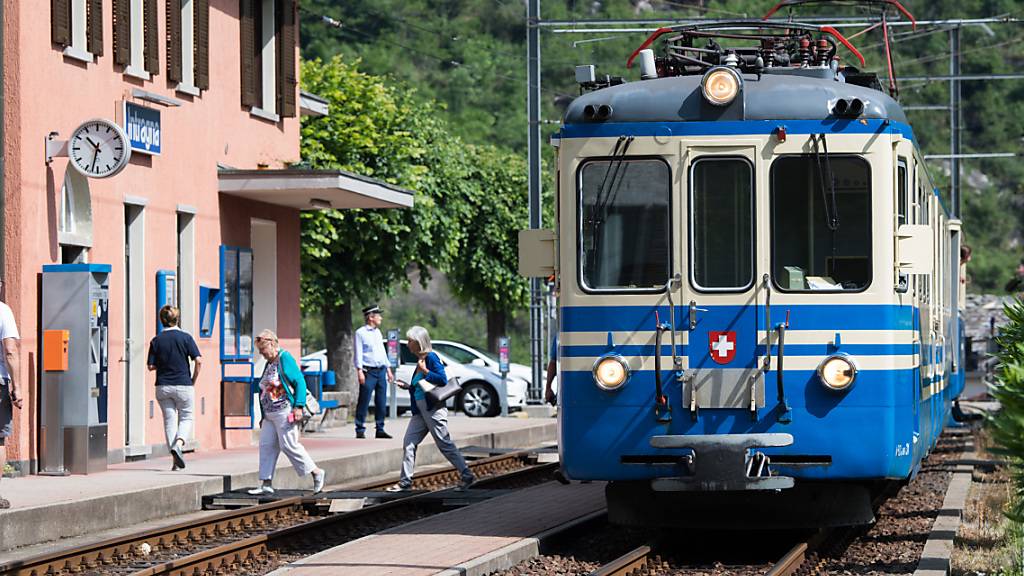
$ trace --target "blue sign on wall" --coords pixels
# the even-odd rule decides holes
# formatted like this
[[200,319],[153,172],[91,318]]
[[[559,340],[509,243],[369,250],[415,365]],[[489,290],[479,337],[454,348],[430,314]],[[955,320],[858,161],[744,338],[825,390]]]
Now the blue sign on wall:
[[124,101],[124,128],[133,151],[146,154],[157,155],[161,154],[161,119],[159,110],[138,105],[131,102]]

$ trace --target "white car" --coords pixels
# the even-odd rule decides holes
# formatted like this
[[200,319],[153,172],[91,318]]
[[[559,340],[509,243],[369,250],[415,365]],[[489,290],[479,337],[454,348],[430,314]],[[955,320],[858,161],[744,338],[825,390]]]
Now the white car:
[[[470,417],[496,416],[500,414],[500,401],[497,393],[502,379],[488,369],[459,363],[448,357],[442,352],[435,350],[444,365],[447,376],[459,378],[463,392],[448,401],[449,408],[456,407]],[[528,386],[525,380],[510,376],[506,382],[509,411],[521,410],[526,406]],[[407,349],[406,340],[401,340],[401,362],[396,372],[396,379],[404,383],[410,382],[416,366],[416,357]],[[326,369],[326,350],[321,350],[301,357],[301,366],[303,371],[313,371]],[[410,393],[400,387],[397,391],[397,407],[400,414],[410,408]]]
[[[455,361],[465,364],[487,368],[500,375],[498,359],[490,354],[459,342],[443,340],[432,341],[434,349],[444,354]],[[532,370],[530,366],[514,363],[509,363],[509,376],[521,378],[528,383],[532,383]]]

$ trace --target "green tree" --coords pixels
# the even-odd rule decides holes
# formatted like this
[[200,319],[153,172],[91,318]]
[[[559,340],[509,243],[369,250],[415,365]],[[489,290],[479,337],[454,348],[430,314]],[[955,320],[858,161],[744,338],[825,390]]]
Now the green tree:
[[518,275],[518,230],[528,227],[528,193],[525,161],[518,155],[489,146],[472,146],[467,149],[471,166],[469,177],[471,183],[467,188],[469,206],[473,216],[463,223],[466,233],[462,238],[459,253],[447,273],[453,291],[458,298],[485,310],[487,317],[487,348],[496,353],[498,337],[506,332],[508,317],[525,308],[529,301],[529,285],[526,279]]
[[302,213],[302,269],[303,307],[322,311],[329,365],[338,375],[342,389],[353,389],[355,380],[352,367],[352,312],[354,303],[367,303],[391,292],[395,286],[408,285],[407,266],[419,266],[422,278],[428,274],[427,266],[447,268],[462,241],[462,225],[469,217],[464,200],[466,165],[463,148],[447,134],[434,104],[418,99],[413,92],[386,87],[381,78],[368,75],[337,57],[327,62],[316,60],[303,63],[302,87],[328,100],[329,116],[304,119],[301,130],[303,159],[316,169],[341,169],[372,177],[415,191],[415,207],[407,210],[332,210]]

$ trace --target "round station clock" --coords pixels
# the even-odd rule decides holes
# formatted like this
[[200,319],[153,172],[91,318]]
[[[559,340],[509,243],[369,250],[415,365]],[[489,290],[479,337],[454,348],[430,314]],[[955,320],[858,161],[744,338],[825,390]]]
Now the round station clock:
[[83,123],[73,131],[68,142],[68,155],[73,166],[85,176],[96,178],[106,178],[117,174],[127,165],[131,154],[131,150],[127,136],[123,129],[113,122],[103,119],[92,119]]

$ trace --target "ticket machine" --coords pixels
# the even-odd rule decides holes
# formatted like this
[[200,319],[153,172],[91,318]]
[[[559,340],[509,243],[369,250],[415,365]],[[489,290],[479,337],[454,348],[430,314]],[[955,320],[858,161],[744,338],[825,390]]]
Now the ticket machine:
[[43,265],[42,282],[42,336],[40,456],[41,474],[87,474],[107,469],[108,326],[110,265],[96,264]]

